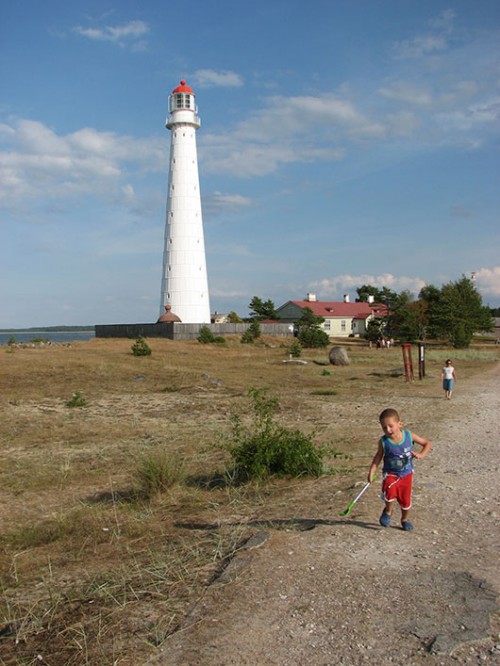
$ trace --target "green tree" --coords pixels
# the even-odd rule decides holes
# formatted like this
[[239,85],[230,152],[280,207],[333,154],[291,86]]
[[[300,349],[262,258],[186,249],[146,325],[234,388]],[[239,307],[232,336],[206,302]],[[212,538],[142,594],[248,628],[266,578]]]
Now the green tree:
[[152,354],[152,351],[145,339],[141,336],[139,336],[131,347],[132,353],[135,356],[148,356]]
[[371,295],[376,303],[382,303],[386,305],[390,308],[394,306],[398,299],[398,294],[385,286],[380,289],[372,285],[368,285],[364,284],[356,290],[358,294],[357,302],[368,302]]
[[393,303],[392,307],[387,317],[386,335],[396,337],[405,342],[411,342],[425,338],[427,321],[427,303],[421,300],[415,300],[413,295],[408,291],[402,291],[396,298],[392,297]]
[[197,341],[203,344],[207,344],[215,342],[215,337],[212,331],[208,325],[202,325],[200,328],[199,333],[197,337]]
[[252,343],[261,336],[261,332],[260,325],[258,320],[253,320],[247,330],[243,334],[240,341],[245,344]]
[[297,336],[302,346],[308,348],[326,347],[329,343],[329,335],[321,328],[321,324],[324,322],[324,318],[320,316],[314,315],[313,311],[308,307],[304,307],[300,318],[296,323],[297,329],[298,331]]
[[238,315],[235,311],[230,311],[227,316],[227,321],[230,323],[242,323],[243,321]]
[[494,327],[489,308],[483,305],[481,296],[470,279],[463,275],[460,280],[446,284],[440,289],[439,298],[431,301],[428,308],[429,328],[435,335],[448,341],[456,348],[466,348],[470,346],[474,333],[481,331],[489,331]]
[[386,322],[385,318],[377,317],[373,317],[368,321],[365,334],[365,338],[371,342],[375,342],[385,336],[385,329]]
[[363,285],[356,289],[358,295],[357,302],[368,302],[371,295],[374,301],[379,302],[379,290],[375,286],[369,285]]
[[278,319],[274,303],[269,299],[265,301],[258,297],[254,296],[249,304],[250,318],[259,320],[270,319]]

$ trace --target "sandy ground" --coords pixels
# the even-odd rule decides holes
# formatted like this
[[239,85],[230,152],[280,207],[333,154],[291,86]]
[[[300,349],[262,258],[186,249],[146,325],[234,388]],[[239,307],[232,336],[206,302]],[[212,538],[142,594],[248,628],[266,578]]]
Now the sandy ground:
[[[500,664],[500,622],[497,599],[500,583],[497,566],[500,510],[498,502],[500,425],[500,365],[481,381],[469,382],[466,390],[457,390],[451,401],[437,401],[428,417],[436,420],[432,454],[417,464],[414,493],[413,533],[402,532],[397,518],[387,530],[377,524],[382,507],[378,488],[371,488],[347,519],[338,514],[351,498],[344,495],[329,502],[318,500],[316,512],[292,520],[287,531],[285,515],[281,529],[256,520],[254,538],[240,551],[191,610],[180,629],[169,638],[148,665],[241,665],[416,664]],[[329,478],[317,481],[318,497],[324,501],[328,488]],[[292,514],[300,517],[300,496]]]

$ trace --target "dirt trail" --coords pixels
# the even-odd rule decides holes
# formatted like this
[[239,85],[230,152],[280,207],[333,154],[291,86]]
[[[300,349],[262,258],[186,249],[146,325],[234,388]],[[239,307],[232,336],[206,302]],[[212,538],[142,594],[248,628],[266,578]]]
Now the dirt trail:
[[[397,522],[386,530],[377,524],[382,505],[372,488],[348,519],[338,515],[349,499],[346,494],[334,501],[335,507],[320,506],[316,515],[293,519],[297,530],[280,531],[258,524],[254,541],[239,552],[224,573],[209,588],[190,613],[181,629],[167,640],[149,665],[259,665],[410,664],[415,665],[500,664],[500,622],[496,596],[500,586],[497,567],[500,510],[498,502],[500,423],[500,365],[486,377],[460,388],[451,401],[441,401],[436,412],[441,415],[431,455],[417,467],[414,498],[416,531],[404,533]],[[317,486],[319,493],[327,488],[329,479],[321,479]],[[292,515],[300,515],[300,497]]]

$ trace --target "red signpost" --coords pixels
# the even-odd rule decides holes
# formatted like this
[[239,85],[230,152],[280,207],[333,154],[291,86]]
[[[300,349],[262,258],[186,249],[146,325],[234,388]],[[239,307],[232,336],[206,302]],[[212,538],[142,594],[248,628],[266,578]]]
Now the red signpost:
[[405,372],[406,381],[411,383],[414,379],[414,375],[413,368],[412,355],[411,351],[412,345],[407,343],[401,345],[402,349],[404,366]]

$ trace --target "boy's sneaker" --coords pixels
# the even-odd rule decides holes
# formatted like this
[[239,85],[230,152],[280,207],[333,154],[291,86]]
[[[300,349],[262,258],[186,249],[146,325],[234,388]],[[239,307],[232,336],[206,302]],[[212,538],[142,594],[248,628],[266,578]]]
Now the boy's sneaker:
[[391,519],[391,515],[389,514],[384,510],[380,517],[379,522],[383,527],[387,527],[390,525]]
[[414,530],[414,528],[413,524],[409,521],[403,521],[402,524],[402,529],[405,531],[410,531]]

